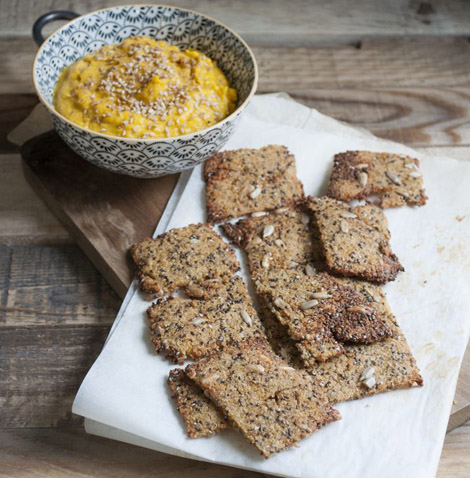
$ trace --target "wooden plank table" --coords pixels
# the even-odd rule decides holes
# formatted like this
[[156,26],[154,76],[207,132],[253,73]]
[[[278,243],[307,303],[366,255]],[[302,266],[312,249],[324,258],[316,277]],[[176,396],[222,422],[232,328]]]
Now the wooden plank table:
[[[169,456],[84,434],[81,418],[71,414],[71,403],[82,379],[98,354],[121,301],[54,217],[27,185],[22,173],[18,148],[6,141],[6,133],[23,120],[37,102],[31,85],[30,70],[35,48],[28,36],[32,19],[52,7],[67,8],[77,2],[19,0],[15,2],[0,0],[0,65],[0,263],[0,476],[176,476],[187,477],[210,476],[224,477],[261,475]],[[354,10],[346,0],[313,3],[306,0],[261,2],[196,0],[171,2],[205,12],[224,21],[242,33],[253,47],[260,67],[259,92],[286,91],[296,99],[329,115],[369,129],[379,136],[403,142],[422,151],[435,152],[465,160],[470,158],[470,3],[463,1],[391,1],[379,9],[373,0],[354,2]],[[438,473],[438,477],[468,477],[470,468],[470,422],[447,434]],[[90,0],[79,3],[82,12],[114,3]],[[463,406],[457,394],[455,407]]]

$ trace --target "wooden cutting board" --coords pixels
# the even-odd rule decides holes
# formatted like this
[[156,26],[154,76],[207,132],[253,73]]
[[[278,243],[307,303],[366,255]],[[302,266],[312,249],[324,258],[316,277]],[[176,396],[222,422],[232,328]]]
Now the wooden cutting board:
[[[130,258],[128,252],[129,246],[144,237],[151,236],[163,212],[178,179],[178,174],[161,178],[145,180],[113,174],[94,166],[78,156],[63,143],[55,132],[51,131],[36,137],[25,143],[22,148],[23,168],[27,179],[37,193],[64,225],[93,263],[121,298],[125,296],[132,279]],[[452,411],[449,420],[448,431],[452,430],[470,419],[470,345],[462,365]]]

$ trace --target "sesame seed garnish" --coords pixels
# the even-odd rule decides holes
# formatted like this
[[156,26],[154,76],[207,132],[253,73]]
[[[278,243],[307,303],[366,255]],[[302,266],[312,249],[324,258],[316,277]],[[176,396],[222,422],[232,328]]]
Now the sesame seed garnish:
[[[96,73],[81,82],[75,90],[64,94],[68,97],[80,99],[83,92],[86,99],[82,104],[83,124],[92,118],[88,128],[105,131],[100,125],[114,116],[119,122],[110,122],[106,131],[122,136],[141,137],[170,136],[194,131],[215,123],[230,113],[232,104],[227,104],[227,94],[217,95],[210,86],[198,84],[195,80],[196,69],[203,67],[205,71],[214,72],[218,66],[206,57],[189,58],[186,52],[172,49],[159,42],[145,43],[145,37],[132,37],[117,45],[109,45],[87,55],[85,62],[97,62]],[[179,118],[171,124],[171,116],[182,115],[189,120],[187,124]],[[160,121],[164,123],[158,126],[154,124]],[[154,130],[150,134],[145,130]],[[129,125],[135,126],[129,130]]]

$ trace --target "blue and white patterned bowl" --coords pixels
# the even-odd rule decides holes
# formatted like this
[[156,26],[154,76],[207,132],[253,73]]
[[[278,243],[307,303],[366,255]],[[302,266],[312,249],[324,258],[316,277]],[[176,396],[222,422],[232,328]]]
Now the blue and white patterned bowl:
[[[170,174],[193,167],[202,162],[219,150],[228,140],[256,89],[258,77],[256,61],[253,54],[247,45],[238,35],[222,24],[201,14],[191,11],[167,6],[140,5],[108,8],[77,17],[51,35],[41,46],[36,56],[33,68],[33,82],[39,98],[49,111],[58,134],[75,152],[95,165],[117,173],[143,178],[152,178]],[[183,49],[189,48],[198,49],[217,62],[238,94],[238,104],[236,110],[226,118],[213,126],[195,133],[164,139],[126,139],[91,131],[71,122],[56,111],[53,105],[53,91],[60,72],[69,64],[104,45],[122,42],[125,38],[136,35],[146,35],[158,40],[164,40]],[[33,29],[33,35],[37,43],[42,43],[41,30],[47,22],[60,18],[70,19],[77,15],[72,12],[52,12],[39,18]]]

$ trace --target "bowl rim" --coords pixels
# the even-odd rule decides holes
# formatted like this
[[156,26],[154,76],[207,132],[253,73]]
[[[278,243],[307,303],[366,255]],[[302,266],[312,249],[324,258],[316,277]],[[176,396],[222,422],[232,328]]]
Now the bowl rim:
[[[67,22],[52,33],[45,40],[36,53],[32,68],[33,85],[40,102],[44,105],[51,115],[57,116],[60,120],[81,131],[89,134],[111,140],[117,140],[129,143],[149,143],[166,142],[181,139],[187,140],[197,135],[203,135],[209,131],[216,127],[221,127],[223,124],[232,120],[240,113],[244,110],[255,93],[257,88],[259,75],[257,62],[253,52],[243,38],[228,26],[214,18],[194,10],[163,4],[143,4],[126,4],[113,6],[91,11],[81,15]],[[87,16],[104,11],[108,11],[118,8],[125,8],[127,7],[162,7],[196,14],[212,21],[216,24],[223,27],[239,40],[249,54],[254,68],[254,78],[252,86],[249,93],[243,102],[232,113],[222,120],[204,129],[182,135],[160,138],[128,138],[106,134],[88,129],[73,122],[65,117],[57,111],[54,106],[49,105],[40,91],[36,79],[36,66],[40,56],[50,39],[71,24],[77,22]]]

